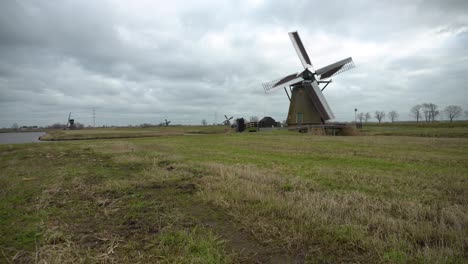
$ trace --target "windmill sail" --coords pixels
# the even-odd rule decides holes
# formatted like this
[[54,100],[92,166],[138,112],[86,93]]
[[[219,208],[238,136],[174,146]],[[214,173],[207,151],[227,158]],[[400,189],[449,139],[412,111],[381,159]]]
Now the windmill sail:
[[71,112],[70,112],[68,117],[66,127],[68,128],[70,124],[70,119],[71,121],[70,117],[71,119]]
[[304,47],[297,31],[293,32],[289,32],[289,35],[293,45],[299,57],[304,68],[308,68],[312,66],[312,64],[308,55]]
[[284,87],[300,82],[304,80],[299,74],[300,73],[293,73],[295,74],[291,74],[280,79],[275,80],[265,83],[262,84],[264,89],[266,93],[277,87]]
[[351,57],[334,63],[322,68],[318,69],[315,73],[320,76],[320,79],[326,79],[355,67],[354,63]]
[[335,118],[335,117],[322,93],[322,92],[316,81],[312,81],[314,82],[307,82],[303,84],[309,88],[305,90],[308,92],[307,93],[316,107],[319,112],[321,117],[323,120],[327,120]]

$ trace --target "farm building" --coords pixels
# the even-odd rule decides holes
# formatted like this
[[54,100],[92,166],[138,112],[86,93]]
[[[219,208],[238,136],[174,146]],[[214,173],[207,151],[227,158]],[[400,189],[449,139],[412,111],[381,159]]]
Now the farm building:
[[263,118],[259,121],[259,122],[258,126],[261,127],[268,127],[277,126],[277,122],[271,117],[265,117]]

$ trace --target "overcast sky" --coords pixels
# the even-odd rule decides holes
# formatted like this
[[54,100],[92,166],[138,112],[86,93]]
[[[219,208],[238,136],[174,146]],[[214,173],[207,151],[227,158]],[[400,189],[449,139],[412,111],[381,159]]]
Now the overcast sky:
[[224,114],[237,117],[271,116],[279,121],[286,119],[289,102],[282,89],[267,95],[260,84],[301,70],[302,66],[288,37],[288,31],[298,31],[316,69],[347,57],[353,57],[356,68],[334,77],[332,84],[325,89],[324,94],[336,117],[335,121],[354,121],[354,108],[358,108],[358,112],[399,111],[401,120],[407,120],[409,109],[417,103],[432,102],[443,108],[454,103],[468,111],[468,1],[433,0],[429,1],[261,1],[178,1],[90,1],[11,0],[0,2],[0,127],[9,127],[14,123],[21,125],[43,125],[66,121],[69,111],[76,121],[87,125],[93,123],[92,109],[96,108],[96,125],[119,125],[149,123],[158,123],[166,118],[177,124],[200,124],[202,120],[222,122]]

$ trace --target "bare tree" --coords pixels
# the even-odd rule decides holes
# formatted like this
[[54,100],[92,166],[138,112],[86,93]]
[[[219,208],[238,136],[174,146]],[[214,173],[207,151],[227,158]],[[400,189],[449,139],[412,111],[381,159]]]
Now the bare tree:
[[64,124],[56,123],[52,125],[47,126],[49,127],[47,128],[56,129],[62,129],[66,126]]
[[145,123],[138,125],[143,128],[147,128],[152,127],[152,124],[148,123]]
[[414,117],[415,118],[418,123],[421,117],[421,110],[423,107],[423,106],[419,104],[414,106],[413,106],[410,111],[410,115]]
[[389,112],[388,115],[389,116],[392,123],[398,118],[399,114],[394,110],[393,110]]
[[430,103],[423,103],[422,105],[423,111],[425,118],[426,122],[433,122],[438,115],[439,113],[438,107],[436,104]]
[[256,116],[251,116],[250,118],[250,122],[258,122],[259,120],[260,119]]
[[360,123],[362,123],[365,117],[365,114],[362,112],[361,112],[357,115],[357,119],[358,119]]
[[381,111],[375,111],[375,115],[374,116],[378,121],[380,124],[381,122],[385,117],[385,112]]
[[460,117],[462,114],[463,109],[459,106],[453,105],[448,105],[444,110],[451,123],[452,122],[454,118]]
[[203,126],[207,126],[207,122],[206,119],[203,119],[201,122]]
[[433,122],[434,122],[436,117],[438,116],[440,112],[439,113],[438,106],[436,105],[431,103],[430,106],[430,110],[432,121]]
[[83,129],[84,127],[84,125],[78,122],[77,122],[75,123],[74,124],[74,129]]
[[366,111],[365,116],[364,118],[366,123],[367,123],[370,118],[371,120],[371,116],[369,112],[367,112]]
[[422,106],[422,111],[424,115],[425,121],[428,122],[430,121],[430,116],[429,103],[423,103]]
[[467,116],[468,118],[468,110],[465,110],[464,114],[466,118]]

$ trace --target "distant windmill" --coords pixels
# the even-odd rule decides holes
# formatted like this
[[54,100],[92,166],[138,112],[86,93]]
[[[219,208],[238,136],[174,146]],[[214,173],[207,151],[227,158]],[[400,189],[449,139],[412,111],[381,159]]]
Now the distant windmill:
[[74,129],[74,119],[71,119],[71,113],[70,111],[67,121],[67,125],[66,123],[65,129]]
[[226,126],[230,126],[231,124],[230,120],[234,117],[232,115],[229,119],[226,115],[224,115],[225,119],[223,122],[224,125]]
[[165,121],[166,122],[161,123],[162,125],[167,126],[172,122],[170,120],[169,122],[166,118]]
[[[275,88],[283,87],[290,101],[289,112],[288,111],[287,122],[288,126],[315,124],[324,124],[327,120],[335,118],[334,116],[322,93],[322,92],[332,80],[324,81],[324,80],[355,67],[351,57],[329,65],[314,71],[313,66],[306,52],[298,33],[297,32],[289,32],[289,36],[305,70],[297,73],[291,74],[280,79],[263,84],[264,92],[269,92]],[[324,87],[320,88],[320,83],[325,83]],[[286,87],[289,87],[290,96]]]

